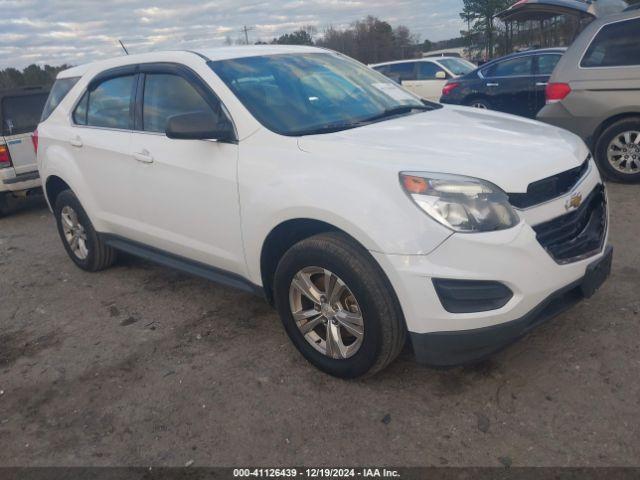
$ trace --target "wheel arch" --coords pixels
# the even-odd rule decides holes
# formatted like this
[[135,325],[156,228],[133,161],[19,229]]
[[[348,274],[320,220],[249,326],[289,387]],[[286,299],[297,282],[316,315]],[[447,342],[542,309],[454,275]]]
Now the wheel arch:
[[[369,252],[365,245],[353,235],[333,224],[325,221],[309,218],[300,217],[282,221],[270,230],[263,243],[260,254],[260,276],[265,296],[269,302],[273,305],[273,285],[274,275],[278,264],[283,255],[295,244],[305,239],[318,234],[329,232],[337,232],[343,234],[365,251]],[[384,276],[386,281],[391,285],[390,280],[381,265],[371,255],[371,260],[376,264]]]
[[62,191],[67,190],[72,190],[68,183],[59,176],[55,175],[51,175],[46,178],[45,182],[45,186],[44,190],[47,201],[51,210],[55,207],[56,198]]
[[619,121],[631,118],[638,118],[640,121],[640,110],[636,111],[631,111],[620,113],[614,115],[609,117],[598,125],[595,130],[591,138],[590,145],[592,150],[596,148],[601,137],[604,132],[611,126]]

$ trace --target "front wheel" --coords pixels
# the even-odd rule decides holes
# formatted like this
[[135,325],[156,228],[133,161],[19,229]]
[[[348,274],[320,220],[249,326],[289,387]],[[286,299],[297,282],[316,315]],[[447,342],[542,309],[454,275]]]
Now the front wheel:
[[612,180],[628,183],[635,183],[640,182],[640,118],[636,117],[621,120],[608,127],[601,135],[596,146],[596,160],[601,170],[605,176]]
[[402,314],[391,286],[378,265],[366,250],[344,234],[336,233],[325,233],[308,238],[293,246],[282,258],[275,273],[274,290],[276,305],[286,331],[294,344],[306,359],[318,368],[332,375],[343,378],[353,378],[376,373],[385,367],[398,355],[405,343],[406,331]]

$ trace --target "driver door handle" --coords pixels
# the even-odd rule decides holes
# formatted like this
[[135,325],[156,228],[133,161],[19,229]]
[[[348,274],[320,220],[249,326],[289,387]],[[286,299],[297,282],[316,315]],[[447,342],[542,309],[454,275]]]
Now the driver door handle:
[[486,83],[486,86],[489,87],[497,87],[501,84],[497,83]]
[[538,82],[537,81],[536,86],[547,86],[548,84],[548,82]]
[[146,149],[141,152],[137,152],[133,154],[133,156],[138,162],[145,163],[153,163],[154,159],[153,158]]

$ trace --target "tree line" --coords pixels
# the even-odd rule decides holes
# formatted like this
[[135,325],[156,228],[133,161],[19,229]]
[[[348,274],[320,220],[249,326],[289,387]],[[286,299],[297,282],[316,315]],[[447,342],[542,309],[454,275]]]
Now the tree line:
[[[341,52],[366,64],[409,58],[420,56],[423,49],[428,49],[432,43],[427,40],[421,44],[419,36],[403,25],[393,26],[387,22],[373,16],[367,16],[366,18],[356,21],[346,28],[340,29],[331,26],[326,28],[318,35],[318,29],[313,26],[304,27],[294,32],[285,34],[273,39],[267,43],[274,44],[304,45],[324,47]],[[240,38],[235,43],[245,44],[245,38]],[[235,42],[228,37],[226,43],[231,44]],[[268,42],[259,41],[255,44],[264,44]]]
[[53,84],[58,73],[63,70],[70,68],[69,65],[54,66],[46,65],[43,66],[32,64],[21,70],[10,67],[0,71],[0,89],[8,89],[26,86],[49,86]]

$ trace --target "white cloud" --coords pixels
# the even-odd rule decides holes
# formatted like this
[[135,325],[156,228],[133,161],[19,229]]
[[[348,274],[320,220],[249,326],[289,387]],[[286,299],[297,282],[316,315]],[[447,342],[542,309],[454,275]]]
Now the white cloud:
[[343,27],[367,15],[374,15],[395,25],[404,24],[423,39],[438,40],[457,36],[462,25],[458,15],[463,0],[290,0],[286,1],[220,0],[199,3],[177,0],[0,0],[0,9],[3,13],[3,27],[0,33],[0,69],[10,66],[22,68],[30,63],[47,63],[53,65],[84,62],[116,56],[122,53],[117,40],[122,39],[132,53],[154,50],[182,48],[214,47],[222,45],[226,36],[236,39],[242,36],[240,29],[244,26],[252,27],[250,40],[268,40],[306,25],[315,25],[320,31],[327,26]]

